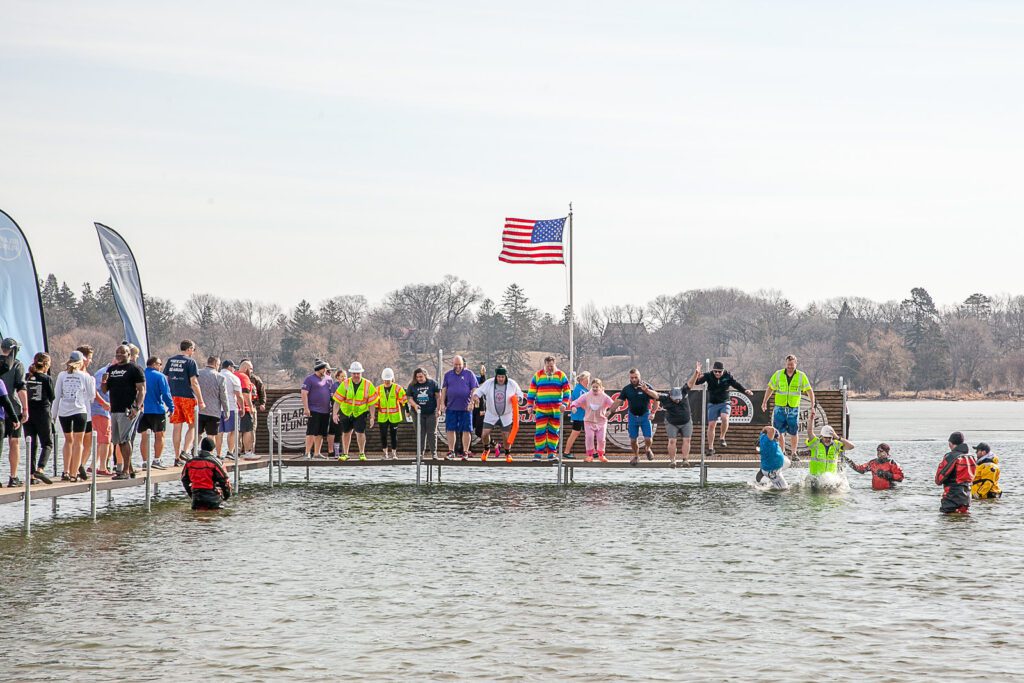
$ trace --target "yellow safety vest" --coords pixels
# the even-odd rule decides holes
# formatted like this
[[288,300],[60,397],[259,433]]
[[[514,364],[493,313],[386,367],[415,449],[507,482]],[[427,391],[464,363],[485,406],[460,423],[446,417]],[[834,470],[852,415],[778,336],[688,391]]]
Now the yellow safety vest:
[[340,404],[340,409],[342,414],[349,417],[357,417],[367,412],[370,406],[377,402],[377,392],[372,382],[364,378],[356,388],[352,381],[348,380],[341,384],[336,391],[333,400]]
[[398,423],[402,421],[403,417],[402,408],[406,403],[406,394],[404,389],[393,382],[390,387],[381,386],[377,388],[378,399],[376,404],[378,409],[377,416],[378,423]]
[[837,439],[832,439],[832,443],[827,447],[823,444],[817,436],[807,441],[810,452],[809,474],[813,476],[817,476],[827,472],[836,473],[837,469],[838,458],[844,447],[842,443]]
[[788,378],[784,369],[780,369],[772,377],[768,385],[774,392],[775,407],[799,408],[801,394],[810,390],[811,386],[807,377],[802,371],[796,370],[792,378]]

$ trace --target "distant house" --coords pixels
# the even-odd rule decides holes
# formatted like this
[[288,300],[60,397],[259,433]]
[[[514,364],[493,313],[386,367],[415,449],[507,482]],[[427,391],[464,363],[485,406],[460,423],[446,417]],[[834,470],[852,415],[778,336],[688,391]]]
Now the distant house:
[[634,355],[637,348],[637,341],[648,334],[643,323],[632,323],[610,322],[606,324],[602,335],[600,347],[602,356],[613,356]]
[[399,347],[400,353],[415,354],[425,353],[429,344],[429,335],[416,329],[403,327],[398,330],[398,334],[394,335]]

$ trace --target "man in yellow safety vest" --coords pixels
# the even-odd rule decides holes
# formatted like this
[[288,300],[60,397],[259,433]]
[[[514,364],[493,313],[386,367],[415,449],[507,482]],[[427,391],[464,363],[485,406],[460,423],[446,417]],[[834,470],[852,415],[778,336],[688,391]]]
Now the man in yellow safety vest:
[[785,435],[789,435],[791,443],[790,455],[795,459],[797,450],[798,434],[798,423],[801,395],[808,392],[811,404],[809,412],[809,424],[813,425],[815,400],[814,393],[806,374],[797,369],[797,357],[790,353],[785,360],[785,368],[779,370],[771,377],[762,402],[762,411],[766,411],[769,399],[774,393],[775,405],[772,420],[773,427],[778,431],[779,442],[785,451]]
[[834,429],[829,425],[823,426],[818,437],[814,436],[813,423],[809,422],[807,443],[810,452],[809,475],[814,476],[819,476],[826,473],[837,473],[841,454],[854,449],[854,444],[842,437],[838,436]]
[[[384,459],[397,458],[397,426],[403,419],[403,408],[406,404],[406,394],[405,389],[394,382],[395,376],[393,368],[385,368],[381,373],[382,385],[377,388],[377,418],[380,431],[381,445],[384,455]],[[387,445],[390,436],[390,451]]]
[[332,421],[342,428],[342,453],[339,457],[340,462],[348,459],[352,433],[355,430],[360,460],[366,461],[365,451],[366,427],[373,428],[376,418],[377,390],[371,382],[363,377],[363,366],[357,361],[352,363],[349,369],[349,379],[338,387],[333,397],[332,414]]

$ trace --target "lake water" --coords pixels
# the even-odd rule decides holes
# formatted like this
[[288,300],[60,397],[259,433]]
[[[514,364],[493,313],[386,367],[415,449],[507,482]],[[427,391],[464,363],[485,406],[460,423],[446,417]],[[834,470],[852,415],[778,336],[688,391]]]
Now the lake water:
[[[1024,611],[1019,576],[1024,565],[1024,525],[1021,508],[1024,405],[1009,403],[855,403],[851,405],[855,459],[869,459],[878,440],[888,440],[909,479],[897,492],[872,492],[868,476],[851,475],[852,491],[840,496],[757,493],[746,484],[753,472],[712,470],[708,488],[697,487],[697,471],[580,471],[573,487],[557,487],[549,471],[447,471],[443,485],[414,487],[410,470],[324,470],[306,485],[301,471],[286,472],[286,486],[269,489],[262,474],[247,473],[243,494],[221,514],[192,514],[180,493],[165,486],[150,516],[138,506],[141,494],[121,492],[96,524],[84,518],[89,498],[61,501],[57,519],[49,518],[50,501],[36,502],[33,535],[21,537],[19,504],[0,509],[0,591],[5,613],[0,634],[0,679],[7,680],[332,680],[807,680],[895,681],[912,679],[1011,680],[1024,676]],[[973,504],[971,517],[940,517],[933,473],[951,429],[964,429],[971,443],[988,440],[1003,462],[1004,500]]]

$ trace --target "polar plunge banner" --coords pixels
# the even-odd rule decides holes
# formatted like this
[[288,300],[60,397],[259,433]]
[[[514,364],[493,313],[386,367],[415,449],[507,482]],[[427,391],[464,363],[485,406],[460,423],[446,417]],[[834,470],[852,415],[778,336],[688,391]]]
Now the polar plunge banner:
[[125,340],[134,344],[140,348],[143,360],[149,356],[148,337],[143,294],[137,263],[131,250],[119,233],[101,223],[95,223],[102,254],[111,278],[113,296],[125,330]]
[[14,220],[0,209],[0,338],[14,338],[19,344],[18,354],[27,366],[36,353],[47,351],[47,341],[38,278],[31,250],[23,232]]

